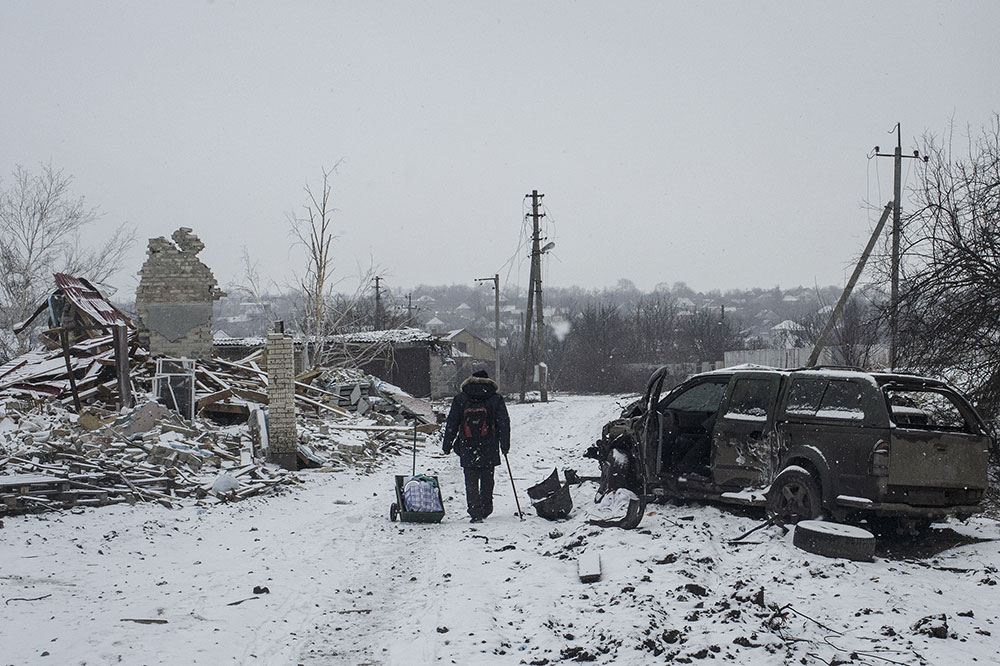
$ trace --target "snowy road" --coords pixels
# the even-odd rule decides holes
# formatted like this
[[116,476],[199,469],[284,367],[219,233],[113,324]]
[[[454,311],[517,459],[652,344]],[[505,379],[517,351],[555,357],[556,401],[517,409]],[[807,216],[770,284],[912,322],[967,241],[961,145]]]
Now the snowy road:
[[[937,555],[919,560],[885,554],[870,564],[825,559],[798,551],[776,527],[760,531],[743,546],[724,542],[756,525],[758,517],[696,504],[651,507],[639,530],[600,529],[585,522],[594,484],[574,488],[575,511],[567,521],[553,524],[532,515],[524,489],[558,467],[593,474],[596,466],[579,455],[618,410],[614,397],[558,397],[554,403],[510,406],[514,434],[511,458],[526,520],[517,520],[506,469],[497,473],[497,511],[485,524],[473,526],[466,520],[458,459],[421,449],[417,466],[440,475],[448,513],[440,526],[388,522],[393,474],[408,471],[409,457],[393,458],[373,475],[308,473],[306,486],[290,494],[205,509],[115,506],[72,513],[7,518],[0,532],[0,664],[552,664],[562,661],[624,664],[726,662],[742,664],[826,663],[883,664],[1000,663],[1000,606],[996,602],[1000,560],[1000,528],[994,520],[980,518],[936,528]],[[576,558],[586,549],[600,549],[604,575],[599,583],[583,584],[577,579]],[[948,627],[941,639],[913,628],[923,618],[944,613]]]

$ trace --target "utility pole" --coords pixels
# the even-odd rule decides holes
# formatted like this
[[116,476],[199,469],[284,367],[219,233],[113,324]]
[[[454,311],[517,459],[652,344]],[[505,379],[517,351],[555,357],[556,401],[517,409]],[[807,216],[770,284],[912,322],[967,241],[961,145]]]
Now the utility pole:
[[412,327],[413,321],[413,314],[412,297],[412,293],[407,293],[407,325]]
[[[901,146],[901,126],[898,121],[896,125],[889,133],[896,132],[897,136],[897,144],[892,155],[880,153],[880,146],[875,146],[874,155],[878,157],[892,157],[894,161],[893,216],[892,230],[891,271],[889,322],[890,333],[889,350],[889,368],[895,370],[897,362],[899,285],[900,261],[901,215],[901,166],[903,157],[921,159],[919,151],[914,150],[912,155],[902,155]],[[925,163],[928,158],[924,157]]]
[[499,280],[499,274],[495,274],[492,278],[482,278],[474,280],[477,282],[492,281],[495,293],[495,380],[499,383],[500,373],[500,303]]
[[539,202],[545,196],[534,189],[531,194],[524,196],[532,198],[532,210],[531,215],[533,223],[531,265],[525,325],[524,364],[521,389],[521,401],[525,399],[526,387],[531,366],[532,357],[530,353],[532,314],[535,314],[536,340],[535,360],[539,367],[540,398],[542,402],[547,402],[547,385],[546,368],[544,364],[544,330],[541,281],[541,254],[545,251],[540,246],[540,233],[539,220],[546,215],[539,212]]
[[814,367],[818,362],[821,354],[826,344],[827,339],[832,332],[842,312],[850,298],[854,288],[859,279],[869,257],[882,233],[886,222],[894,207],[894,202],[889,202],[885,207],[883,213],[872,234],[869,241],[856,266],[826,324],[820,334],[806,363],[806,367]]
[[374,276],[375,288],[375,302],[374,325],[374,330],[381,330],[381,290],[380,286],[381,278],[380,276]]

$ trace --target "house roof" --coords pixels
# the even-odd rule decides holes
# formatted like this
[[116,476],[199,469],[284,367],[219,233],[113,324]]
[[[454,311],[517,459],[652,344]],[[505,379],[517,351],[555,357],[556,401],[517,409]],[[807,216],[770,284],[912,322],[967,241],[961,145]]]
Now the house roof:
[[[67,274],[57,273],[53,275],[57,288],[52,294],[61,292],[83,317],[90,320],[93,325],[99,327],[109,327],[119,325],[132,326],[131,322],[128,317],[108,301],[102,295],[90,282],[83,278],[77,278]],[[15,333],[19,333],[32,323],[36,317],[48,308],[49,303],[47,298],[28,319],[16,325],[13,329]]]
[[805,330],[803,326],[791,320],[785,320],[770,328],[773,331],[801,331]]

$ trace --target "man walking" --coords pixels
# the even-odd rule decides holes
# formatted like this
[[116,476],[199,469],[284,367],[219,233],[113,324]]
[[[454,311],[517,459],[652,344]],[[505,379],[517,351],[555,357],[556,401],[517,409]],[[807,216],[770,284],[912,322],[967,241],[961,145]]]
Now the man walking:
[[498,392],[498,386],[483,369],[474,373],[462,383],[460,393],[454,397],[447,419],[443,441],[443,451],[447,455],[454,449],[460,458],[465,478],[468,512],[473,523],[480,523],[493,512],[494,467],[500,465],[500,453],[507,454],[510,447],[510,420],[503,397]]

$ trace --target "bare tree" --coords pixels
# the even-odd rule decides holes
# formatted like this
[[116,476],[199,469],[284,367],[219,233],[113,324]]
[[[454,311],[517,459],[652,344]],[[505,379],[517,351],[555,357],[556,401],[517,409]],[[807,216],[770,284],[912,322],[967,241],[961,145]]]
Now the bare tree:
[[616,304],[587,305],[574,320],[572,330],[566,338],[568,350],[563,382],[568,388],[585,391],[614,391],[628,388],[623,381],[623,368],[629,359],[628,323],[621,315]]
[[702,308],[685,319],[680,326],[683,343],[689,347],[689,360],[697,362],[723,360],[725,351],[741,348],[744,342],[742,323],[731,316],[726,316],[724,310],[711,308]]
[[301,320],[297,329],[305,335],[308,359],[314,367],[325,364],[361,366],[374,359],[391,359],[391,346],[388,341],[361,344],[341,342],[336,349],[328,350],[330,334],[355,331],[363,296],[377,269],[372,262],[367,268],[358,267],[359,280],[357,289],[350,296],[333,291],[340,280],[334,280],[334,265],[333,248],[336,237],[333,232],[333,216],[337,209],[333,207],[331,198],[332,190],[330,180],[340,162],[331,169],[322,169],[322,187],[317,193],[308,183],[304,189],[307,199],[301,214],[288,213],[288,218],[292,234],[306,251],[306,270],[298,285],[303,298]]
[[987,416],[1000,416],[1000,319],[996,314],[1000,309],[1000,115],[995,114],[990,123],[978,132],[969,131],[965,153],[953,152],[954,129],[942,139],[925,135],[923,152],[929,159],[910,195],[914,210],[906,219],[903,231],[905,252],[902,268],[898,347],[902,363],[912,369],[936,372],[949,376],[963,385]]
[[[879,311],[870,300],[861,295],[853,295],[846,303],[827,341],[827,347],[834,351],[834,363],[841,365],[863,368],[884,367],[886,360],[878,353],[884,349],[883,338],[883,329]],[[829,320],[831,307],[816,310],[799,318],[798,323],[804,328],[801,332],[803,341],[810,345],[816,344],[823,329]],[[824,304],[824,299],[819,297],[820,305]]]
[[52,274],[61,272],[84,277],[94,284],[103,282],[120,268],[124,257],[134,241],[134,231],[123,225],[119,226],[105,242],[95,247],[83,241],[82,235],[86,227],[99,219],[99,211],[87,206],[83,197],[75,196],[70,189],[73,177],[49,165],[42,165],[37,174],[18,166],[13,170],[11,182],[5,186],[0,182],[0,331],[0,360],[21,353],[28,348],[32,331],[24,331],[18,338],[5,334],[17,323],[24,320],[53,287]]
[[309,338],[315,340],[314,359],[321,359],[323,355],[324,339],[328,332],[328,316],[330,301],[333,294],[333,242],[335,238],[333,233],[332,218],[336,209],[332,207],[330,177],[336,170],[339,163],[330,170],[322,169],[322,186],[318,195],[307,183],[304,188],[307,198],[303,214],[288,213],[288,217],[292,233],[306,252],[306,270],[299,283],[304,299],[305,318],[300,330]]
[[264,277],[260,273],[260,265],[258,260],[252,258],[246,246],[242,246],[242,255],[243,273],[238,283],[234,282],[227,286],[227,290],[231,295],[240,297],[242,303],[249,300],[256,308],[251,334],[265,334],[270,329],[273,322],[278,319],[269,294],[278,293],[278,286],[272,282],[266,285]]

